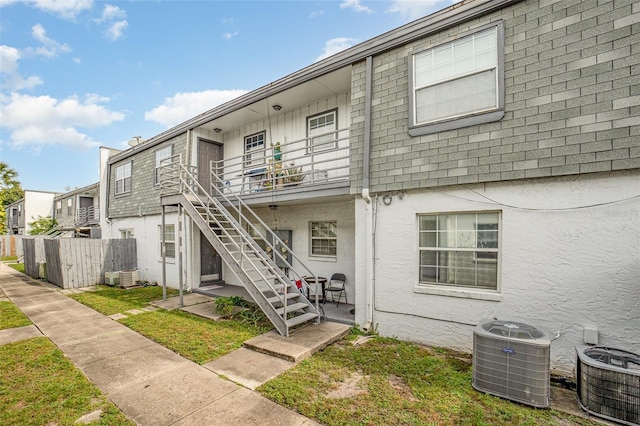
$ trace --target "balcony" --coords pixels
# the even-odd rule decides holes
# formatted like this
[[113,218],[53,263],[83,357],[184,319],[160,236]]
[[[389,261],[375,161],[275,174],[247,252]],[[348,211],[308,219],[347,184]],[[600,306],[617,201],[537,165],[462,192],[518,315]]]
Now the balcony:
[[248,200],[289,199],[301,198],[304,193],[307,197],[317,195],[317,191],[327,191],[335,193],[348,193],[349,187],[349,129],[342,129],[308,138],[269,146],[260,145],[238,156],[211,163],[211,170],[220,177],[224,185],[224,191],[237,194]]
[[82,225],[93,225],[98,224],[100,219],[99,216],[99,206],[90,206],[88,207],[83,207],[78,209],[77,215],[78,221],[77,219],[77,224]]

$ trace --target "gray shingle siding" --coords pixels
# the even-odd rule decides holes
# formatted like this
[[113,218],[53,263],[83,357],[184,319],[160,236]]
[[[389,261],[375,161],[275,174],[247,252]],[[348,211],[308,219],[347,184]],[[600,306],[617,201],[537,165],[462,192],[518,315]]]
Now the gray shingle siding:
[[[543,177],[640,168],[640,60],[640,3],[632,1],[540,1],[521,2],[472,21],[458,25],[400,48],[373,57],[373,75],[370,180],[371,191],[376,192],[479,182]],[[409,136],[409,66],[411,53],[449,40],[454,36],[502,19],[505,26],[505,116],[499,121],[416,137]],[[364,140],[365,63],[354,64],[352,87],[351,164],[352,192],[359,192],[362,184],[362,152]]]
[[[133,216],[157,214],[161,213],[160,196],[160,190],[159,185],[155,185],[155,151],[166,146],[173,144],[173,155],[181,154],[185,156],[186,134],[182,134],[166,142],[141,151],[123,160],[110,165],[110,172],[108,196],[109,200],[108,214],[110,218],[120,218]],[[128,194],[114,195],[115,181],[115,169],[119,166],[132,160],[131,190]]]

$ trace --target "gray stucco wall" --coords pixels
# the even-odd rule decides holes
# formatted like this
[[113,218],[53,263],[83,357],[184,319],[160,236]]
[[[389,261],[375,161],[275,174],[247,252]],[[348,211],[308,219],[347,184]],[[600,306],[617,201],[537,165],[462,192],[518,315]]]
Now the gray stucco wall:
[[[186,134],[182,134],[172,139],[147,149],[143,149],[129,157],[116,162],[110,165],[110,171],[108,195],[109,199],[108,216],[112,218],[119,218],[132,216],[157,214],[161,213],[159,185],[155,185],[155,151],[166,146],[173,144],[173,155],[182,154],[184,159],[186,140]],[[131,185],[131,192],[115,196],[115,171],[117,167],[132,160]]]
[[[482,182],[565,175],[640,168],[640,2],[629,1],[567,1],[523,1],[474,21],[461,24],[408,45],[374,57],[371,163],[371,191],[378,192]],[[411,53],[451,39],[456,35],[502,19],[505,25],[505,115],[500,121],[416,137],[409,136],[409,67]],[[351,163],[352,192],[359,192],[362,182],[362,154],[364,127],[365,63],[354,65],[352,87]]]

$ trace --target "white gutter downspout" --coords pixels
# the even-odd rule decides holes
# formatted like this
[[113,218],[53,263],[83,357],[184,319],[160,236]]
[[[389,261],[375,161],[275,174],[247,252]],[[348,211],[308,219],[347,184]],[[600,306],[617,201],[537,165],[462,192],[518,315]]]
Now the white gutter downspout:
[[362,193],[362,197],[368,205],[365,209],[366,213],[365,227],[366,251],[365,277],[364,281],[365,287],[365,319],[364,329],[371,331],[374,326],[373,322],[374,304],[373,296],[375,281],[375,262],[373,212],[374,207],[371,203],[371,198],[369,192],[370,156],[371,136],[371,122],[372,116],[371,112],[372,96],[372,79],[373,67],[372,56],[366,56],[365,104],[364,133],[363,172]]

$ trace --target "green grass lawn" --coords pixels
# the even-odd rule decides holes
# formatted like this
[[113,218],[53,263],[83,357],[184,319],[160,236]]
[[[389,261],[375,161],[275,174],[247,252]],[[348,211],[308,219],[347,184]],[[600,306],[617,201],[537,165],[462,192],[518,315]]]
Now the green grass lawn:
[[[519,425],[595,425],[596,423],[551,410],[536,409],[475,391],[471,385],[472,369],[470,355],[389,339],[373,337],[365,344],[352,345],[359,333],[354,331],[350,336],[313,355],[293,368],[258,388],[258,392],[276,402],[326,425]],[[270,327],[253,309],[234,316],[231,320],[211,321],[180,311],[160,310],[126,317],[121,323],[191,360],[203,364],[239,348],[245,340],[267,331]],[[110,314],[143,307],[147,301],[161,298],[161,289],[152,287],[130,290],[115,289],[107,287],[94,292],[76,294],[71,296],[101,312]]]
[[445,350],[429,348],[392,339],[374,338],[367,343],[355,346],[347,339],[332,345],[257,389],[260,393],[271,400],[327,425],[523,425],[557,425],[598,424],[551,410],[542,410],[514,403],[475,391],[471,385],[472,371],[471,358],[467,355]]
[[111,425],[135,425],[116,408],[65,356],[50,340],[44,337],[38,337],[0,346],[0,425],[73,425],[76,420],[82,416],[98,410],[103,410],[100,419],[92,424]]
[[[150,302],[162,299],[163,290],[161,286],[152,286],[126,289],[101,285],[96,287],[96,291],[73,294],[68,296],[84,304],[105,315],[111,315],[117,313],[123,313],[129,310],[136,309],[140,309],[148,305]],[[167,289],[167,297],[177,295],[178,291],[174,289]]]
[[[200,364],[208,362],[241,347],[243,342],[271,329],[271,325],[252,308],[239,314],[230,320],[212,321],[181,311],[173,311],[159,310],[136,315],[131,315],[118,321],[135,331],[159,343],[184,357]],[[162,299],[162,288],[157,286],[136,288],[127,290],[99,285],[96,291],[73,294],[68,296],[106,315],[125,312],[132,309],[142,309],[151,301]],[[167,289],[167,296],[177,295],[177,290]]]
[[6,265],[24,274],[25,272],[25,267],[24,263],[13,263]]
[[32,324],[30,320],[11,302],[5,301],[0,301],[0,330],[5,329],[30,325]]
[[18,257],[16,256],[2,256],[1,258],[0,256],[0,261],[14,261],[18,259]]

